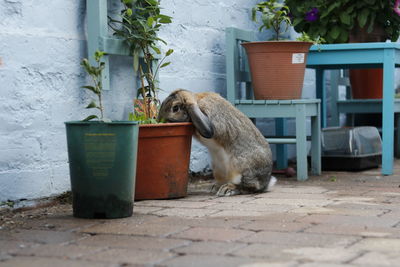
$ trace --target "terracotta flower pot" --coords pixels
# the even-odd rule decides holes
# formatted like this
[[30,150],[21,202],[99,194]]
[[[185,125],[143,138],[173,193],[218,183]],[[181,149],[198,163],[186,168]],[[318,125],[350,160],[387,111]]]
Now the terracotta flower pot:
[[382,94],[383,72],[382,68],[376,68],[374,69],[350,69],[349,73],[351,86],[352,90],[352,97],[355,99],[382,99]]
[[138,152],[138,156],[135,191],[135,200],[154,199],[166,199],[183,197],[187,195],[188,175],[193,128],[192,123],[167,123],[163,124],[140,125],[139,131]]
[[[353,99],[381,99],[383,90],[382,88],[383,78],[383,72],[382,68],[375,68],[373,69],[350,69],[349,74],[351,86],[352,94]],[[386,39],[386,35],[385,30],[381,27],[375,27],[372,32],[368,33],[367,27],[362,28],[354,27],[349,36],[349,43],[372,42],[384,42]]]
[[245,47],[248,57],[255,99],[296,99],[301,98],[306,62],[309,48],[313,44],[309,42],[287,41],[269,41],[267,42],[250,42],[241,44]]

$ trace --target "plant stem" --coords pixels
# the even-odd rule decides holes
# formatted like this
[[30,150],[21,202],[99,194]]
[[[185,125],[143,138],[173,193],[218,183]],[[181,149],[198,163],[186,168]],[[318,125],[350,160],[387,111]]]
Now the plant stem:
[[[149,86],[149,90],[150,96],[156,97],[155,96],[155,92],[154,77],[152,71],[152,63],[150,51],[148,46],[146,46],[143,50],[144,56],[144,60],[147,66],[147,75],[145,76]],[[153,93],[154,95],[151,94]]]
[[[102,80],[101,82],[102,76],[102,71],[100,71],[99,79],[98,81],[96,77],[93,77],[93,79],[95,83],[95,85],[99,93],[97,94],[98,96],[99,101],[100,117],[101,115],[100,119],[103,120],[104,116],[103,112],[102,95]],[[100,70],[101,61],[100,59],[98,62],[98,67]]]
[[99,103],[99,107],[101,114],[101,118],[99,119],[103,120],[103,116],[104,118],[103,113],[103,108],[102,101],[102,97],[101,92],[99,95],[98,93]]
[[143,77],[144,76],[143,73],[142,67],[143,66],[139,65],[140,76],[141,84],[142,93],[143,97],[145,113],[145,119],[147,120],[149,118],[150,110],[149,105],[146,94],[144,82]]
[[160,61],[156,68],[155,72],[154,73],[154,77],[157,77],[158,72],[160,68],[160,67],[165,59],[167,58],[166,54]]
[[276,22],[276,24],[274,26],[274,30],[276,34],[276,40],[279,41],[280,26],[280,22]]

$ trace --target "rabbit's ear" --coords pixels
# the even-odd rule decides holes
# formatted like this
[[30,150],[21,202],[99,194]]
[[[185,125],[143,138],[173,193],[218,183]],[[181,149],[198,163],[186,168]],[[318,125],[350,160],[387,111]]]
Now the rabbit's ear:
[[187,105],[187,110],[196,129],[200,134],[202,136],[205,138],[212,138],[214,134],[213,126],[211,122],[207,116],[202,112],[197,104],[194,103],[188,106]]

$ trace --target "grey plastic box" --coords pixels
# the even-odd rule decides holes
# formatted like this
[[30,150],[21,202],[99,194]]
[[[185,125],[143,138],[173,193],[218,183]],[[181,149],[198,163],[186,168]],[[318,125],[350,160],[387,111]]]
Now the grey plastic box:
[[357,171],[366,169],[379,167],[381,163],[382,149],[382,141],[378,130],[376,127],[365,126],[361,127],[342,127],[326,128],[322,130],[322,170]]

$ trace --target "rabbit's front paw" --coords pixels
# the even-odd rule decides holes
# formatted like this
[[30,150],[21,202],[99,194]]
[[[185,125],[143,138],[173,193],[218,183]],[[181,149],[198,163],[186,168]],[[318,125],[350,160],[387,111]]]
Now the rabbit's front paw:
[[220,197],[225,196],[231,196],[240,194],[240,192],[235,185],[231,183],[228,183],[221,186],[216,194],[216,195]]
[[215,194],[217,193],[220,187],[221,186],[217,183],[214,183],[211,188],[210,191],[210,193]]

